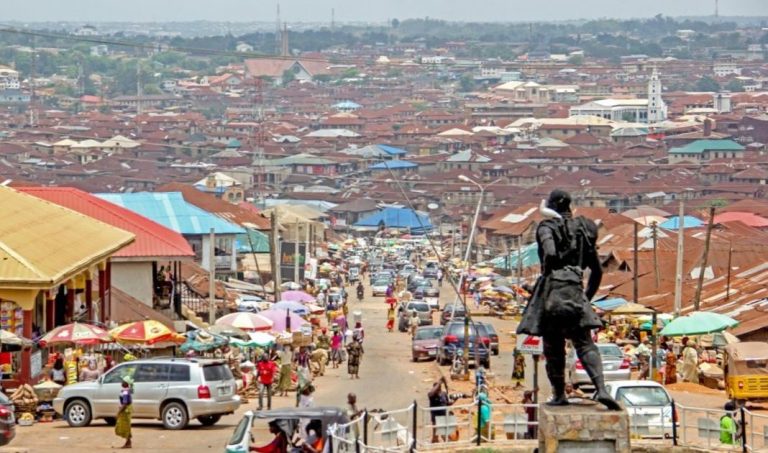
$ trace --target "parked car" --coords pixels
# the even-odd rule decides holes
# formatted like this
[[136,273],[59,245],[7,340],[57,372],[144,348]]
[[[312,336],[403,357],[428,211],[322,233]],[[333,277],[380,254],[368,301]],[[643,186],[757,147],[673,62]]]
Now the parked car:
[[674,422],[672,412],[672,398],[664,387],[655,381],[643,380],[621,380],[607,383],[606,387],[611,396],[617,401],[625,406],[630,416],[630,425],[632,433],[645,437],[668,438],[672,436]]
[[452,319],[462,319],[466,316],[466,312],[463,305],[459,304],[446,304],[441,312],[440,321],[441,325],[445,325],[447,323]]
[[415,362],[422,358],[433,359],[437,357],[437,352],[442,334],[443,328],[440,326],[426,326],[417,328],[416,334],[412,340],[412,360]]
[[[443,328],[437,354],[437,360],[440,365],[446,365],[450,363],[455,354],[456,350],[463,350],[465,341],[465,329],[464,320],[448,322]],[[482,365],[486,368],[490,368],[490,339],[483,336],[476,323],[470,323],[469,328],[469,350],[467,360],[471,363]]]
[[372,294],[374,296],[385,296],[390,283],[389,280],[379,279],[380,280],[375,280],[371,286]]
[[499,355],[499,337],[493,325],[489,323],[485,322],[476,322],[485,331],[481,332],[481,336],[487,336],[490,340],[490,347],[493,355]]
[[9,444],[14,439],[16,431],[15,408],[13,402],[4,394],[0,391],[0,446],[4,446]]
[[53,403],[55,411],[63,416],[71,427],[87,427],[93,419],[101,418],[114,425],[119,403],[118,398],[123,378],[130,375],[134,381],[133,404],[133,419],[160,419],[166,429],[176,430],[185,428],[191,419],[195,418],[206,427],[218,422],[222,416],[235,412],[240,405],[240,397],[236,394],[237,384],[226,362],[216,360],[165,358],[139,360],[123,363],[110,370],[96,381],[76,383],[62,388]]
[[[601,356],[603,369],[603,373],[605,381],[630,380],[631,365],[630,360],[624,356],[623,352],[616,344],[610,343],[598,343],[597,346]],[[592,386],[591,380],[587,374],[576,354],[575,348],[571,350],[566,360],[566,367],[570,381],[576,388],[582,385]]]
[[236,300],[237,310],[243,312],[248,312],[257,313],[262,310],[262,306],[265,302],[262,297],[257,296],[241,294]]
[[431,279],[436,279],[438,274],[439,263],[435,261],[429,261],[425,265],[423,273],[424,278]]
[[409,321],[413,311],[417,312],[420,322],[419,326],[432,325],[433,323],[431,309],[427,303],[422,301],[413,301],[401,305],[398,318],[398,330],[402,332],[408,331],[409,325]]
[[399,272],[398,275],[402,278],[406,279],[411,275],[417,272],[415,265],[408,263],[409,264],[405,264]]

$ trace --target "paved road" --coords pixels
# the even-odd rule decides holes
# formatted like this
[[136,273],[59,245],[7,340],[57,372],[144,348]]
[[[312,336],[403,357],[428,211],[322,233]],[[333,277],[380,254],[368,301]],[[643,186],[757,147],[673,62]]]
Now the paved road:
[[[384,327],[386,319],[386,306],[381,297],[374,298],[369,296],[361,304],[353,300],[350,312],[361,310],[366,331],[365,352],[362,362],[359,380],[349,380],[345,365],[338,369],[328,369],[326,375],[315,380],[317,391],[315,398],[317,405],[345,406],[347,392],[354,392],[358,394],[360,406],[370,409],[392,409],[406,407],[415,399],[421,404],[426,404],[426,393],[437,374],[437,367],[434,362],[412,363],[410,353],[410,337],[403,333],[387,333]],[[244,411],[255,408],[256,403],[252,400],[235,414],[223,418],[216,426],[207,428],[193,422],[188,429],[180,432],[164,430],[159,422],[141,420],[134,422],[134,450],[141,452],[178,452],[219,451],[229,437]],[[69,428],[63,421],[18,428],[14,446],[27,447],[34,452],[47,451],[57,453],[86,451],[91,452],[109,451],[121,445],[123,441],[114,435],[113,429],[99,420],[89,427],[77,429]],[[501,376],[509,376],[511,372],[511,360],[502,352],[501,359],[495,358],[492,368]],[[275,399],[273,407],[284,407],[294,405],[294,396],[285,397]],[[504,336],[510,329],[509,323],[494,320],[500,335]],[[269,437],[265,433],[256,433],[258,437]],[[446,293],[442,299],[450,299]]]

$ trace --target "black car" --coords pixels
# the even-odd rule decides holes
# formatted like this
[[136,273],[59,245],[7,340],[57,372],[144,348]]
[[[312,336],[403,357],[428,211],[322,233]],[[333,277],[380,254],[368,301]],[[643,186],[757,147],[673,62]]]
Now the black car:
[[[440,320],[441,325],[445,325],[447,323],[452,319],[462,319],[466,316],[466,312],[463,305],[459,304],[448,304],[443,309],[441,313]],[[454,310],[454,305],[456,306]]]
[[499,337],[493,325],[489,323],[485,322],[476,322],[481,330],[483,330],[480,335],[490,338],[490,347],[493,355],[499,355]]
[[[453,358],[457,350],[463,350],[465,342],[465,322],[462,320],[448,322],[444,327],[440,342],[438,347],[437,360],[440,365],[448,365]],[[469,323],[469,336],[468,361],[489,369],[491,353],[490,348],[490,338],[484,336],[485,330],[483,327],[475,323]]]

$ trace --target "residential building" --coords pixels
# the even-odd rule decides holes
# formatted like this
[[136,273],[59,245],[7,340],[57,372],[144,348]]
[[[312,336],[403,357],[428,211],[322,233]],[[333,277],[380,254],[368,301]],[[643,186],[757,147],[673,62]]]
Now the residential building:
[[669,163],[685,162],[699,162],[717,159],[743,159],[745,147],[732,140],[721,140],[703,139],[694,141],[683,146],[671,148],[668,151]]

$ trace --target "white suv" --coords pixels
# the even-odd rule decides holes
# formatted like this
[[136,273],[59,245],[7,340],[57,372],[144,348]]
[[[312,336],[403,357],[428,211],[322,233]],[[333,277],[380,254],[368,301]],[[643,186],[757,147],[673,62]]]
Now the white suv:
[[109,425],[114,424],[119,405],[119,397],[123,378],[130,375],[134,380],[133,405],[133,417],[143,419],[160,419],[166,429],[178,430],[186,427],[190,419],[195,418],[203,425],[210,426],[218,422],[221,416],[235,412],[240,405],[240,398],[236,393],[237,389],[236,382],[226,363],[222,361],[175,358],[157,358],[132,361],[120,364],[107,372],[96,381],[79,383],[63,387],[53,403],[55,411],[63,416],[71,427],[86,427],[94,418],[103,418]]

